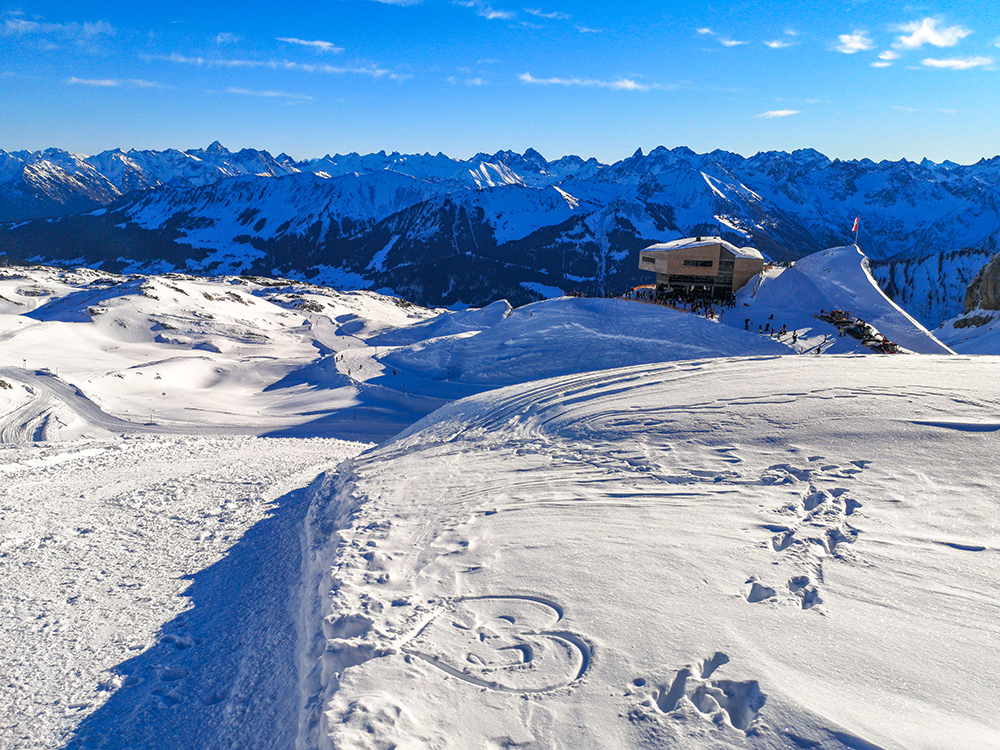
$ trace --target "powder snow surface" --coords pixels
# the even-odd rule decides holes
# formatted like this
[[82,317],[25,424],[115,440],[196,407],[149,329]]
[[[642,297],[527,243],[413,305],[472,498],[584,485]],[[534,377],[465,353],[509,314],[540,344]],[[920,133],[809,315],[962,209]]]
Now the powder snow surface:
[[[0,669],[0,746],[126,749],[255,748],[886,748],[999,747],[1000,724],[993,706],[1000,656],[993,580],[1000,548],[994,467],[1000,425],[995,356],[957,356],[877,290],[856,247],[831,249],[753,280],[715,320],[634,300],[563,298],[512,309],[506,302],[460,312],[429,310],[371,292],[347,293],[276,279],[121,276],[90,270],[0,269]],[[877,355],[815,316],[834,307],[851,311],[915,354]],[[765,325],[788,328],[781,338],[756,333]]]
[[787,357],[684,362],[567,376],[486,393],[441,409],[395,440],[361,457],[313,501],[311,585],[322,594],[323,629],[311,632],[318,671],[311,685],[322,747],[839,748],[1000,747],[1000,724],[992,705],[1000,658],[1000,607],[991,592],[1000,539],[992,466],[1000,441],[995,359]]

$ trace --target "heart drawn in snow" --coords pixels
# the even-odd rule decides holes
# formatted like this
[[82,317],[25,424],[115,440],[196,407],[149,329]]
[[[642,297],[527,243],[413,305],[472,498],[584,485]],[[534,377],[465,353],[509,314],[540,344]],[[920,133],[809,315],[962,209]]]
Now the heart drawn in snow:
[[580,635],[555,629],[563,617],[561,608],[549,600],[533,597],[494,596],[468,598],[457,601],[427,624],[403,650],[424,660],[448,674],[480,687],[509,692],[544,692],[565,686],[582,676],[590,664],[591,648]]

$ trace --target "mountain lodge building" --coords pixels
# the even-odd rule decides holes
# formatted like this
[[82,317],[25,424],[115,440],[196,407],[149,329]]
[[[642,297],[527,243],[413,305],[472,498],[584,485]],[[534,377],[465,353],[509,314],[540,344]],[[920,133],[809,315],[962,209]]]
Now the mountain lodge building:
[[720,237],[696,237],[655,244],[640,251],[639,269],[656,273],[657,292],[678,293],[688,297],[701,297],[711,299],[727,299],[763,269],[765,259],[757,249],[747,247],[738,248]]

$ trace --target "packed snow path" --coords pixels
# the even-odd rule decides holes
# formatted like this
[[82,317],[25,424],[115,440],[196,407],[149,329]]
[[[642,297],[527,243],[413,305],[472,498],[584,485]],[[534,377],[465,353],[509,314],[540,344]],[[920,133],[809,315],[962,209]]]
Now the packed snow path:
[[377,747],[774,748],[887,748],[1000,747],[1000,723],[993,705],[1000,668],[1000,606],[991,594],[1000,547],[1000,518],[993,467],[1000,444],[1000,411],[993,359],[857,356],[691,361],[554,378],[476,396],[441,409],[394,440],[364,455],[317,493],[311,512],[309,587],[317,595],[308,624],[301,746],[346,749]]
[[294,607],[300,580],[299,549],[308,485],[321,472],[365,446],[332,440],[151,436],[0,447],[0,607],[5,621],[0,637],[0,706],[0,747],[11,750],[63,747],[176,750],[215,747],[287,748],[296,731],[298,713]]

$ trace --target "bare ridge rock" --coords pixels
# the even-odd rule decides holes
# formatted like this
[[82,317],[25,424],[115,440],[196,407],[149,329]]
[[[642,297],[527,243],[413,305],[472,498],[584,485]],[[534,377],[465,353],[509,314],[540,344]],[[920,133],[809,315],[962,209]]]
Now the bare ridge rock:
[[967,313],[977,309],[992,310],[1000,310],[1000,254],[993,257],[978,273],[967,288],[964,302],[965,312]]

